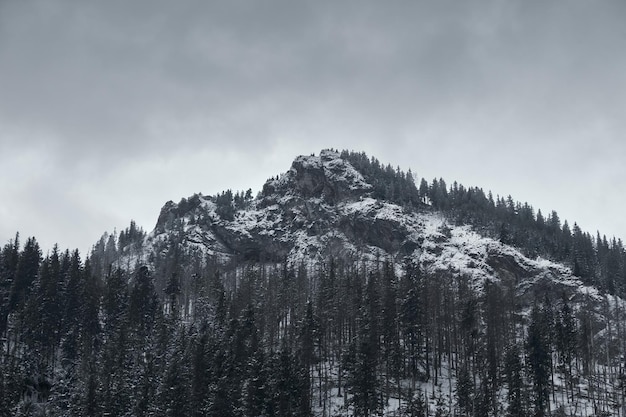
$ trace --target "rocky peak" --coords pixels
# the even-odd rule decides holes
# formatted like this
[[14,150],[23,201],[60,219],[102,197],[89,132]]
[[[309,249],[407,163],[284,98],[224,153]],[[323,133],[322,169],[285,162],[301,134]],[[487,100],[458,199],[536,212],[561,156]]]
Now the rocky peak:
[[271,179],[263,187],[263,197],[269,197],[276,194],[285,195],[295,195],[305,198],[319,198],[332,205],[349,198],[356,198],[364,194],[372,189],[372,185],[367,182],[361,173],[357,170],[337,152],[332,150],[322,150],[319,155],[299,156],[293,162],[289,171],[275,179]]
[[171,224],[175,219],[183,217],[189,213],[194,211],[201,206],[203,199],[202,194],[196,194],[188,198],[182,198],[179,203],[175,203],[171,200],[165,203],[160,212],[155,228],[155,230],[161,233],[165,232],[171,225]]
[[464,282],[479,294],[487,282],[513,289],[525,311],[539,297],[549,294],[552,299],[563,297],[599,306],[602,299],[595,288],[585,285],[566,266],[543,259],[529,259],[518,250],[491,237],[479,234],[468,225],[457,225],[428,205],[416,206],[378,196],[376,178],[368,169],[367,164],[345,157],[334,151],[326,150],[317,155],[297,157],[287,172],[267,182],[260,197],[238,207],[232,201],[233,216],[224,216],[220,211],[224,198],[196,195],[183,199],[178,203],[168,202],[162,209],[155,229],[146,237],[140,250],[123,252],[127,258],[118,260],[118,265],[135,265],[139,260],[156,269],[171,264],[174,255],[189,262],[210,262],[220,266],[241,262],[282,263],[294,268],[305,266],[314,270],[332,258],[378,268],[381,260],[393,262],[400,277],[406,265],[414,265],[423,273],[436,279]]

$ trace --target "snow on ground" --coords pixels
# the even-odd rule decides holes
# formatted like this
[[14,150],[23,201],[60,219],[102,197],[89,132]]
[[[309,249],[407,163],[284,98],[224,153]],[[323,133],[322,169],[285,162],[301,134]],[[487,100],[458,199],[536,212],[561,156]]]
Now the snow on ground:
[[579,278],[574,276],[570,268],[558,263],[539,257],[535,259],[528,258],[515,248],[488,237],[483,236],[472,230],[470,226],[451,226],[441,214],[421,214],[419,216],[423,225],[420,232],[423,239],[419,261],[431,272],[443,271],[470,278],[473,284],[474,289],[480,290],[485,280],[498,280],[497,272],[489,265],[489,258],[494,256],[510,258],[530,275],[521,285],[529,287],[543,279],[550,279],[554,284],[575,289],[577,293],[596,301],[601,301],[603,297],[597,288],[583,284]]
[[469,226],[449,226],[441,215],[429,214],[421,216],[423,222],[422,235],[424,239],[422,246],[423,250],[420,257],[420,263],[425,266],[426,270],[432,273],[441,272],[447,272],[470,279],[473,287],[477,289],[481,288],[485,280],[492,280],[496,277],[494,272],[487,262],[489,252],[488,250],[493,240],[482,236],[472,231]]
[[[604,415],[609,416],[625,416],[626,409],[616,401],[619,396],[620,386],[616,369],[597,365],[590,376],[576,378],[571,389],[564,375],[558,372],[553,377],[554,389],[550,391],[549,409],[552,414],[561,409],[567,416],[588,417]],[[439,374],[436,379],[432,374],[428,381],[414,383],[407,379],[400,381],[402,396],[398,398],[397,381],[392,379],[390,383],[392,395],[388,398],[383,398],[383,417],[398,417],[408,404],[408,393],[419,395],[428,407],[428,416],[437,415],[438,411],[445,415],[462,415],[456,404],[457,400],[456,383],[456,370],[450,367],[449,361],[444,360]],[[340,370],[338,361],[315,364],[311,369],[313,386],[312,395],[313,414],[320,417],[341,416],[354,416],[350,394],[345,391],[344,387],[339,388],[339,374]],[[497,408],[494,415],[507,415],[507,398],[508,392],[505,384],[496,392]],[[381,375],[380,385],[385,386],[384,375]],[[344,385],[346,375],[342,377]],[[479,378],[476,384],[480,385]]]

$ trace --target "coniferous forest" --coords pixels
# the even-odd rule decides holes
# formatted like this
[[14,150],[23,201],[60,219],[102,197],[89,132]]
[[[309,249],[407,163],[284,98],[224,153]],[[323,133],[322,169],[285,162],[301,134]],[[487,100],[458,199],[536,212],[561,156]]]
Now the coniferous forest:
[[[121,255],[140,250],[146,233],[134,223],[119,233],[105,234],[87,257],[57,247],[44,254],[35,239],[17,236],[0,250],[0,416],[379,416],[472,416],[625,415],[626,390],[624,368],[626,313],[622,299],[626,290],[626,255],[621,241],[588,234],[560,219],[554,210],[546,216],[525,204],[440,179],[416,184],[413,176],[357,153],[341,153],[374,186],[373,197],[420,210],[442,212],[456,224],[471,224],[473,228],[532,257],[541,256],[568,265],[576,277],[600,291],[603,313],[563,294],[543,293],[525,307],[517,297],[515,287],[487,282],[479,292],[458,275],[427,272],[409,258],[400,264],[385,257],[372,262],[329,256],[312,266],[240,259],[226,263],[184,251],[182,247],[160,252],[149,263],[120,264]],[[228,192],[214,198],[233,211],[251,199],[250,194]]]

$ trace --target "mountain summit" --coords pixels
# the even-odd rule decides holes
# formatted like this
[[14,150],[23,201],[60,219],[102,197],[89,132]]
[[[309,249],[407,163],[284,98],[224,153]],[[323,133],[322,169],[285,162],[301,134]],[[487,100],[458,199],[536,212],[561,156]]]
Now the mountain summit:
[[[153,269],[172,264],[164,260],[176,254],[177,258],[228,265],[240,265],[246,263],[284,263],[292,268],[314,268],[332,259],[361,263],[375,267],[376,263],[391,262],[400,274],[407,265],[415,265],[428,274],[446,274],[465,279],[475,288],[482,288],[485,282],[506,282],[532,294],[539,282],[542,290],[552,288],[555,296],[565,291],[572,297],[576,291],[588,294],[598,291],[592,286],[586,284],[566,265],[548,260],[546,256],[530,257],[518,248],[508,245],[504,238],[482,227],[480,234],[474,225],[460,222],[449,214],[435,207],[435,202],[447,193],[443,180],[435,180],[432,186],[419,190],[415,185],[413,176],[380,164],[375,158],[369,159],[363,154],[324,150],[318,155],[298,156],[287,172],[267,181],[258,196],[228,191],[214,196],[195,195],[176,203],[169,201],[162,207],[155,229],[140,242],[122,249],[117,265],[133,265],[138,262],[148,263]],[[469,189],[465,193],[479,201],[489,201],[481,189]],[[162,271],[157,276],[167,276],[169,272]]]
[[[230,191],[214,197],[196,195],[177,204],[169,201],[162,209],[155,230],[147,239],[146,243],[168,240],[168,235],[175,230],[181,233],[185,245],[208,255],[216,255],[220,260],[235,259],[246,261],[288,261],[289,263],[318,260],[329,255],[328,249],[337,250],[336,256],[354,256],[364,250],[368,253],[378,252],[379,256],[397,256],[404,243],[411,245],[407,239],[408,233],[400,224],[407,212],[400,207],[371,199],[373,187],[358,170],[337,152],[325,150],[318,156],[301,156],[295,159],[289,171],[267,182],[256,199],[233,197]],[[402,254],[409,255],[406,249]]]

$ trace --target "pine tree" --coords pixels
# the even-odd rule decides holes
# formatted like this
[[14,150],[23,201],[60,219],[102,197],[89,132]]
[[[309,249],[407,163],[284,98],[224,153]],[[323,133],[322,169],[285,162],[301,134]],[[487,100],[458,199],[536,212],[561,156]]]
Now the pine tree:
[[27,356],[28,373],[34,376],[37,386],[44,383],[48,385],[55,366],[56,352],[60,319],[59,312],[59,298],[58,289],[60,277],[60,262],[57,247],[43,262],[23,310],[23,318],[24,330],[22,334],[26,347]]
[[507,349],[505,359],[505,369],[506,381],[508,388],[507,398],[508,400],[508,409],[507,416],[512,417],[526,417],[526,403],[524,393],[523,366],[521,359],[521,353],[517,344],[511,344]]
[[546,320],[544,311],[536,305],[532,308],[526,343],[529,371],[533,385],[533,390],[534,416],[541,417],[545,416],[549,405],[551,365],[551,358],[549,336],[549,328],[546,327]]
[[79,341],[81,329],[80,323],[81,313],[82,295],[83,275],[82,264],[78,251],[74,251],[72,255],[68,272],[68,275],[65,286],[65,304],[63,307],[63,316],[62,320],[64,337],[62,346],[64,360],[71,363],[77,360],[79,355]]
[[134,392],[131,388],[132,383],[130,374],[132,370],[130,337],[129,332],[128,305],[128,290],[126,281],[121,270],[115,270],[107,277],[102,306],[104,321],[102,334],[103,344],[99,361],[99,379],[101,383],[101,391],[97,394],[100,399],[101,408],[108,411],[113,415],[123,415],[131,411],[131,396]]
[[385,262],[383,275],[382,296],[382,343],[382,359],[385,365],[385,398],[388,399],[391,394],[390,384],[390,380],[395,377],[399,381],[400,364],[401,358],[398,322],[396,281],[394,273],[393,266],[390,262]]
[[28,238],[24,247],[20,254],[11,288],[9,299],[9,311],[17,311],[21,310],[30,293],[32,285],[38,276],[41,260],[41,252],[38,244],[35,238]]
[[424,291],[423,278],[419,269],[419,265],[408,263],[405,267],[405,276],[402,282],[402,293],[405,294],[401,302],[400,313],[400,320],[402,336],[405,352],[403,356],[405,357],[405,367],[411,379],[413,385],[420,375],[420,367],[423,360],[422,353],[422,343],[425,331],[425,303],[422,302],[422,297],[427,293]]
[[573,374],[572,367],[574,358],[576,354],[577,336],[577,332],[575,320],[567,299],[563,294],[562,305],[556,323],[556,347],[559,354],[560,361],[563,366],[566,378],[566,383],[568,384],[573,398],[573,389],[572,378]]
[[150,272],[146,266],[140,266],[135,273],[134,282],[130,293],[129,302],[129,318],[130,322],[135,328],[139,337],[146,337],[151,330],[158,310],[158,301],[155,290],[153,281]]
[[11,289],[17,270],[20,254],[19,232],[16,236],[14,240],[6,244],[0,252],[0,335],[5,335],[7,328],[8,316],[11,311],[10,306],[10,301]]
[[139,416],[147,415],[150,406],[154,401],[160,375],[159,368],[161,359],[158,354],[157,326],[163,323],[162,310],[156,294],[152,277],[146,266],[139,266],[134,275],[134,282],[129,295],[128,312],[131,351],[130,358],[131,382],[134,387],[135,394],[132,407],[134,415]]
[[184,328],[177,329],[178,334],[174,346],[167,355],[165,372],[158,391],[156,404],[159,404],[159,408],[155,410],[158,414],[170,417],[185,417],[192,414],[191,406],[193,403],[189,401],[191,387],[189,383],[190,377],[188,343],[187,337]]
[[354,408],[355,416],[369,417],[378,413],[382,409],[381,392],[381,383],[378,368],[379,359],[378,328],[376,321],[378,299],[375,278],[372,274],[368,279],[366,295],[361,310],[359,327],[357,336],[350,346],[350,351],[346,365],[349,374],[348,385],[351,396],[350,401]]
[[300,328],[297,353],[299,366],[301,371],[301,381],[303,385],[303,393],[307,397],[302,401],[307,403],[302,405],[301,410],[311,410],[312,402],[312,378],[311,371],[314,361],[315,348],[314,344],[317,328],[312,302],[308,301],[306,305],[306,312]]
[[[212,354],[214,359],[221,360],[223,352],[210,339],[207,328],[202,328],[199,333],[194,335],[190,340],[187,355],[190,360],[190,395],[189,399],[191,412],[191,415],[198,417],[206,415],[208,410],[208,405],[210,385],[213,381],[213,374],[214,370],[211,365]],[[213,366],[218,367],[223,363],[217,361]]]
[[461,367],[458,373],[457,380],[457,386],[456,390],[457,404],[463,416],[469,416],[473,415],[474,409],[474,392],[475,388],[467,365]]

